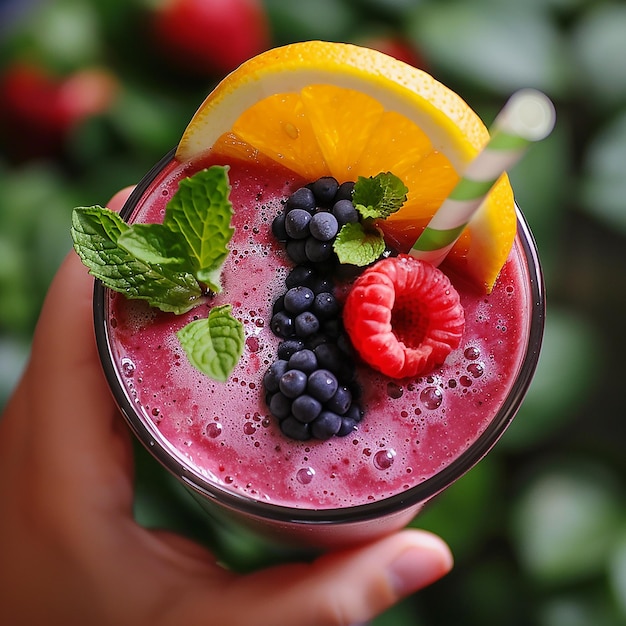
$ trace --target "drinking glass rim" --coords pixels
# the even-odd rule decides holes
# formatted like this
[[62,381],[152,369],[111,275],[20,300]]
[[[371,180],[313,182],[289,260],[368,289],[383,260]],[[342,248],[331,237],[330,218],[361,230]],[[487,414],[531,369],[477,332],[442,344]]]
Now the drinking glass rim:
[[[517,236],[526,264],[529,281],[531,310],[527,345],[517,376],[499,412],[475,441],[455,459],[436,474],[402,492],[369,503],[338,508],[304,509],[260,501],[244,494],[231,491],[212,483],[184,462],[173,446],[155,429],[151,430],[146,422],[135,409],[126,392],[118,369],[113,361],[105,312],[107,288],[96,278],[93,293],[93,308],[96,342],[104,372],[117,404],[127,423],[139,440],[159,463],[196,493],[222,506],[257,518],[279,523],[322,525],[327,524],[346,524],[363,522],[394,514],[426,502],[449,486],[477,464],[491,449],[501,437],[518,411],[532,380],[538,362],[545,324],[545,302],[544,281],[535,241],[526,219],[516,204],[517,224]],[[147,173],[134,189],[120,212],[122,219],[127,218],[164,167],[172,161],[176,150],[171,150]]]

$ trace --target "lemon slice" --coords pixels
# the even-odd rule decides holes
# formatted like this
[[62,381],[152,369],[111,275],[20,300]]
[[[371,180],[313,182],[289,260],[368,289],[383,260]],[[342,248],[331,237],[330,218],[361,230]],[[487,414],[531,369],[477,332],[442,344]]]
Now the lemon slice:
[[[199,159],[211,149],[232,158],[275,161],[310,180],[331,174],[341,182],[389,170],[401,178],[409,190],[407,204],[381,225],[387,235],[409,247],[459,179],[461,173],[490,137],[480,118],[458,95],[426,73],[380,52],[348,44],[310,41],[273,49],[249,60],[225,78],[203,102],[185,130],[175,156],[182,161]],[[517,229],[513,195],[507,176],[502,176],[448,257],[473,282],[490,291],[509,252]]]

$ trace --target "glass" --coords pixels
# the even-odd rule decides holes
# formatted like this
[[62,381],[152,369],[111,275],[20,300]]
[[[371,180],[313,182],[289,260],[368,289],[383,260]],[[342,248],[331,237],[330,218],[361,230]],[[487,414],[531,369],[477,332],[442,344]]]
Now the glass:
[[[326,509],[309,509],[284,506],[261,501],[242,493],[230,491],[199,472],[178,453],[153,422],[142,413],[124,381],[123,363],[117,363],[112,355],[107,290],[97,280],[94,292],[94,312],[97,343],[105,373],[118,405],[132,430],[155,459],[180,481],[207,513],[208,532],[218,535],[222,552],[219,557],[236,570],[251,569],[273,561],[306,557],[319,551],[370,540],[406,526],[429,500],[449,486],[475,465],[496,443],[515,415],[529,386],[537,364],[543,334],[545,310],[542,276],[536,248],[531,233],[522,213],[518,210],[518,231],[514,253],[519,255],[525,276],[526,299],[529,304],[526,347],[514,382],[500,409],[480,436],[455,459],[433,476],[393,496],[361,505]],[[123,219],[129,219],[138,205],[155,190],[172,167],[173,152],[164,157],[145,177],[130,196],[121,213]]]

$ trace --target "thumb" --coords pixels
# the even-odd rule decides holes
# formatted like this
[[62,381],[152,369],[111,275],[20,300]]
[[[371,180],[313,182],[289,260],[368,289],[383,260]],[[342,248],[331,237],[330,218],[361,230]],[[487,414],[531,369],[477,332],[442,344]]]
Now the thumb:
[[119,212],[130,195],[134,188],[134,186],[128,186],[118,191],[110,200],[107,205],[108,208],[114,211]]
[[447,573],[452,568],[452,558],[449,548],[439,537],[423,531],[406,530],[359,548],[325,554],[311,564],[281,566],[259,572],[234,580],[230,591],[240,598],[247,598],[245,603],[224,603],[237,608],[238,615],[227,623],[267,625],[328,626],[348,625],[368,621],[406,596],[432,583]]

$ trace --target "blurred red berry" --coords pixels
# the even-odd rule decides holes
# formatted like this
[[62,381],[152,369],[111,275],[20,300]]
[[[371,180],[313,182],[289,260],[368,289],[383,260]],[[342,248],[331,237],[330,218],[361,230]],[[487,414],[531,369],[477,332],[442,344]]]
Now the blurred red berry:
[[66,137],[73,127],[88,117],[102,113],[108,109],[117,91],[117,80],[107,71],[97,68],[88,68],[63,77],[52,76],[39,66],[23,63],[16,63],[7,67],[0,77],[0,137],[4,150],[10,158],[18,160],[57,156],[62,150]]
[[270,38],[268,20],[261,0],[164,0],[154,13],[151,30],[157,47],[175,63],[192,72],[208,75],[226,74],[245,61],[270,47]]
[[361,45],[380,51],[408,64],[421,69],[426,69],[426,65],[423,58],[415,47],[405,40],[397,36],[379,36],[377,37],[372,37],[363,41]]

